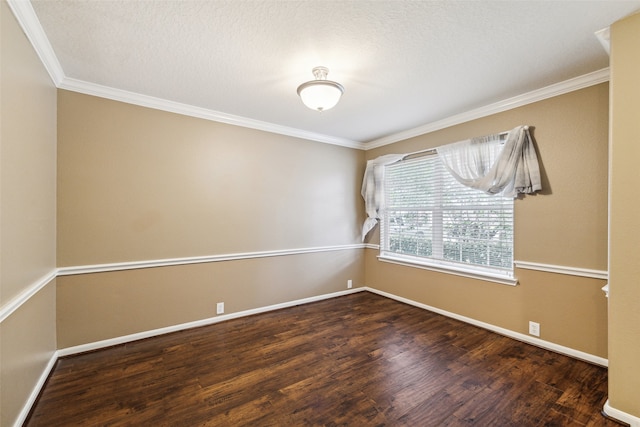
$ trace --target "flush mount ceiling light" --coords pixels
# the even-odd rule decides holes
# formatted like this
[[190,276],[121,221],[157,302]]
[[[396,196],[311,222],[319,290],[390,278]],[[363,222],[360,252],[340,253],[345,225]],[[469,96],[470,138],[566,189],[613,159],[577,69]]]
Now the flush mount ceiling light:
[[344,87],[337,82],[326,80],[327,75],[329,70],[324,66],[314,67],[312,71],[316,80],[305,82],[298,87],[297,92],[303,102],[308,108],[322,112],[333,108],[338,102],[344,91]]

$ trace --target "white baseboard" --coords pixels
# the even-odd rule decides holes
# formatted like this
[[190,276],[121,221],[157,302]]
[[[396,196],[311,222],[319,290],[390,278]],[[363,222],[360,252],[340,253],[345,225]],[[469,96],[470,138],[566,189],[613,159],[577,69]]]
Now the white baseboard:
[[45,368],[41,374],[37,382],[14,423],[14,427],[19,427],[23,425],[27,418],[31,409],[35,403],[39,395],[56,363],[59,357],[58,353],[56,350],[51,356]]
[[[364,291],[368,291],[383,296],[483,328],[511,338],[595,364],[606,367],[608,363],[607,359],[556,344],[463,316],[369,287],[360,287],[272,305],[214,317],[133,334],[57,350],[53,355],[18,418],[14,427],[22,425],[29,413],[58,358],[100,349],[178,331],[217,323],[223,321],[309,303]],[[604,409],[606,414],[612,417],[628,423],[633,427],[640,427],[640,419],[610,407],[607,402]]]
[[287,302],[229,314],[201,320],[143,332],[115,338],[57,350],[52,355],[15,421],[12,427],[19,427],[23,425],[38,397],[58,359],[62,357],[105,348],[116,345],[173,332],[216,323],[223,321],[247,316],[318,301],[363,291],[366,289],[362,287]]
[[353,293],[364,291],[366,288],[355,288],[331,293],[262,307],[213,317],[200,320],[142,332],[114,338],[71,347],[58,350],[58,357],[67,356],[100,349],[152,337],[197,327],[209,325],[228,320],[290,307],[314,302],[341,296]]
[[430,311],[483,328],[514,339],[559,353],[563,354],[598,365],[608,367],[608,360],[604,358],[553,343],[510,330],[450,312],[405,298],[372,288],[366,287],[365,289],[371,292]]
[[323,300],[363,291],[367,291],[405,303],[486,329],[505,336],[598,365],[608,367],[607,359],[517,332],[434,307],[369,287],[360,287],[352,289],[287,302],[214,317],[128,335],[57,350],[58,357],[67,356],[95,350],[178,331],[217,323],[223,321],[271,311],[294,306]]
[[617,420],[628,424],[632,427],[640,427],[640,418],[619,410],[614,408],[610,406],[608,399],[604,405],[603,410],[606,415]]

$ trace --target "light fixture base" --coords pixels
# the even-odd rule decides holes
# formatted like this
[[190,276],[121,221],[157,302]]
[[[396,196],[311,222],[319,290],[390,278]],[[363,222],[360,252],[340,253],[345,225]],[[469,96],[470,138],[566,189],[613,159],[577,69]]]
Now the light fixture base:
[[317,66],[312,69],[312,72],[316,80],[326,80],[329,71],[328,68],[321,66]]

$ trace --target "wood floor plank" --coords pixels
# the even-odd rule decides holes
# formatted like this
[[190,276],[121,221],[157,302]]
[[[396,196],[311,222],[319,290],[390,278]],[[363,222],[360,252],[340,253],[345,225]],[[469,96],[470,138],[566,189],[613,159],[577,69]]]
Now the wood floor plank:
[[151,338],[58,360],[24,426],[431,426],[619,426],[601,415],[607,392],[607,369],[519,342],[467,324],[367,292],[359,293]]

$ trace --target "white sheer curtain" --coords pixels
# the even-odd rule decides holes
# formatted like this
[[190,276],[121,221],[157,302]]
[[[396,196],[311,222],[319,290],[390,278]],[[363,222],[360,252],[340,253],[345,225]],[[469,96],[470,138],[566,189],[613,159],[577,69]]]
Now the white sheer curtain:
[[391,164],[401,160],[405,155],[389,154],[368,161],[364,175],[361,194],[365,201],[365,208],[367,216],[362,229],[362,241],[364,241],[368,233],[374,228],[378,221],[379,217],[379,212],[383,205],[382,183],[384,168],[385,165]]
[[[463,185],[480,190],[489,194],[498,194],[509,197],[515,197],[519,194],[532,193],[542,189],[537,155],[527,126],[519,126],[509,132],[506,141],[502,141],[499,134],[454,143],[436,148],[436,152],[448,171]],[[384,166],[400,161],[408,154],[389,154],[368,161],[364,176],[361,193],[365,201],[365,208],[367,216],[362,228],[362,240],[364,241],[368,233],[376,226],[383,208],[383,184]]]
[[531,137],[527,126],[519,126],[510,131],[503,145],[498,134],[464,141],[439,147],[435,150],[448,171],[463,185],[483,191],[488,194],[498,194],[508,197],[515,197],[519,194],[528,194],[542,189],[538,161]]

